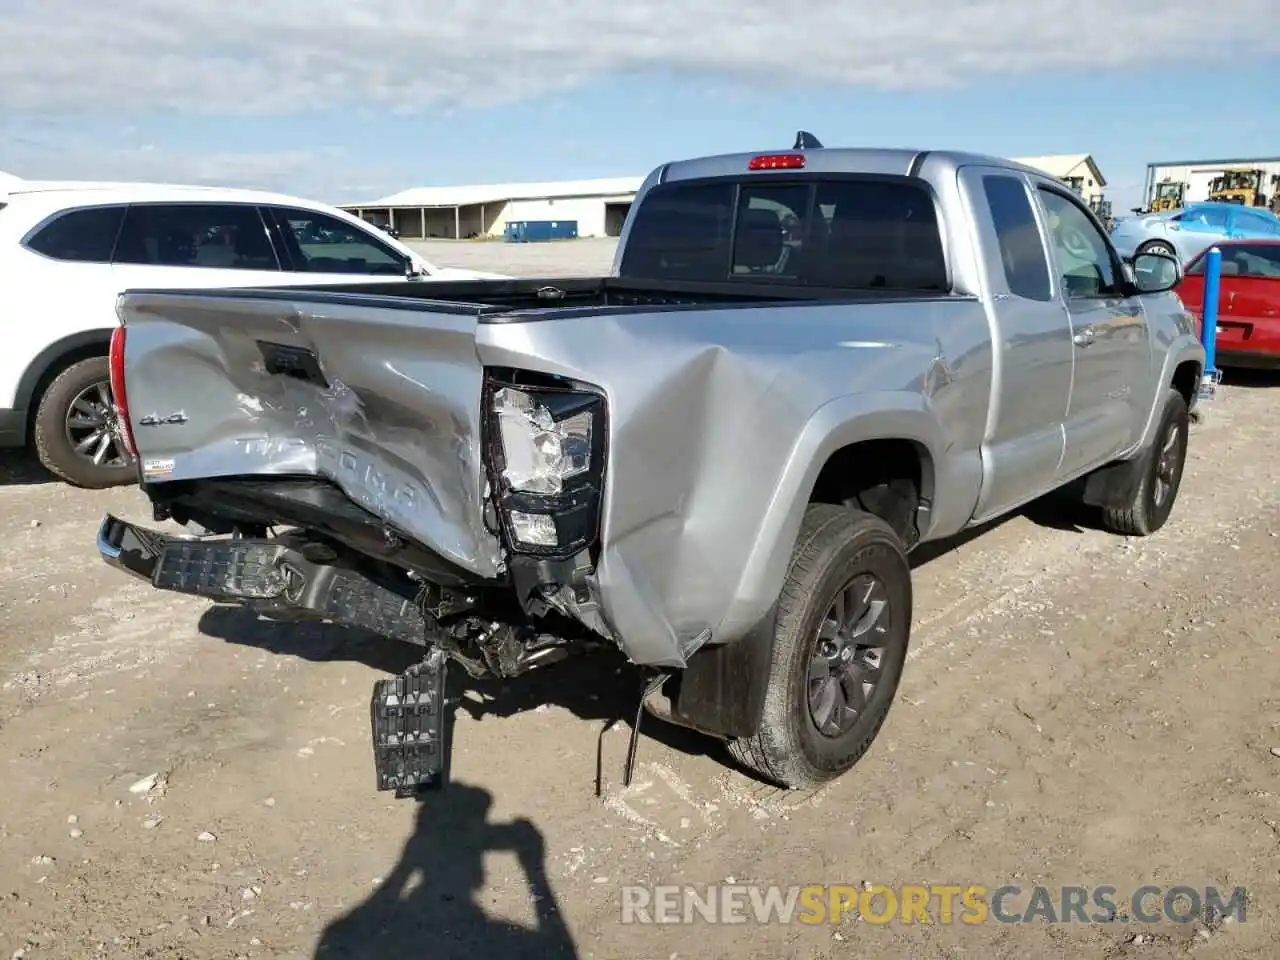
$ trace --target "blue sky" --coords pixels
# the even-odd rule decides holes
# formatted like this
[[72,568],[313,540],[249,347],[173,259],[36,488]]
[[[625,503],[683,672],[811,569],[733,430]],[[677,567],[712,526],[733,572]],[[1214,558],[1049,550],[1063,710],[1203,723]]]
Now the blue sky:
[[[837,7],[800,0],[781,6],[758,0],[636,0],[616,10],[583,0],[565,0],[542,10],[497,0],[467,13],[427,0],[411,15],[391,0],[274,0],[266,11],[245,0],[224,0],[214,13],[166,0],[116,0],[109,15],[84,0],[12,0],[17,12],[0,30],[8,54],[0,64],[0,169],[20,176],[181,180],[270,187],[334,202],[366,201],[409,186],[640,175],[665,160],[716,152],[788,146],[797,128],[809,129],[827,144],[955,148],[1009,156],[1091,152],[1103,171],[1117,212],[1138,202],[1147,162],[1166,159],[1280,155],[1280,126],[1271,107],[1280,74],[1280,5],[1273,0],[1231,0],[1214,13],[1214,37],[1203,40],[1205,8],[1191,0],[1165,0],[1163,18],[1094,0],[921,2],[906,13],[849,0]],[[1243,108],[1222,110],[1223,93]]]

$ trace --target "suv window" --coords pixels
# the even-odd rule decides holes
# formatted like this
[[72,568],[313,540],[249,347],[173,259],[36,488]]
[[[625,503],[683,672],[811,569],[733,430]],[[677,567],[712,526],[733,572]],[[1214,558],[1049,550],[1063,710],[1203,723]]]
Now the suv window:
[[275,208],[273,212],[279,225],[279,234],[296,272],[404,276],[406,268],[406,258],[394,249],[380,242],[370,233],[324,213],[294,208]]
[[245,270],[280,270],[277,258],[256,206],[248,204],[177,203],[130,205],[114,257],[115,263]]
[[1044,245],[1033,212],[1030,200],[1023,182],[1014,176],[983,176],[983,188],[991,212],[1009,291],[1017,296],[1039,301],[1051,300],[1051,283]]
[[31,250],[57,260],[77,262],[109,263],[125,211],[124,206],[101,206],[74,210],[63,213],[47,223],[26,241],[25,245]]
[[932,196],[922,185],[903,179],[874,178],[806,179],[779,182],[756,177],[737,184],[727,181],[661,185],[643,198],[631,228],[619,272],[622,277],[720,282],[746,279],[854,290],[943,291],[949,288],[946,262]]
[[1121,295],[1116,266],[1106,239],[1083,208],[1059,192],[1042,187],[1039,191],[1047,216],[1049,231],[1055,250],[1064,293],[1068,299],[1074,298]]

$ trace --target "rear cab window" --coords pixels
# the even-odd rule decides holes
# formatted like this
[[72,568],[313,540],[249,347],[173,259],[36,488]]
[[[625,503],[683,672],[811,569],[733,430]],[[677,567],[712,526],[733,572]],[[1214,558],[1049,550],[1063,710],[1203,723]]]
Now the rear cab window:
[[942,293],[951,289],[933,195],[924,183],[913,178],[863,175],[826,178],[814,175],[792,178],[772,174],[735,180],[689,181],[655,186],[639,204],[618,271],[621,277],[670,281],[759,282],[850,291]]
[[23,245],[32,251],[57,261],[110,264],[126,210],[125,206],[94,206],[65,211],[51,217],[35,228],[24,241]]

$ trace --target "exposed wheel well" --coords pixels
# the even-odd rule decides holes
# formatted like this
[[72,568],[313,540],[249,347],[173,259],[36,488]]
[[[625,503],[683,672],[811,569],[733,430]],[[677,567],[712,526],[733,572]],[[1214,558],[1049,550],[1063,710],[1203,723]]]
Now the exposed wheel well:
[[26,436],[27,443],[31,440],[34,421],[42,397],[53,380],[66,369],[77,362],[96,357],[104,357],[108,355],[110,342],[108,338],[100,342],[95,341],[79,344],[60,354],[50,362],[34,382],[27,399]]
[[1196,394],[1198,384],[1201,374],[1200,364],[1194,361],[1185,361],[1176,368],[1171,382],[1173,387],[1181,394],[1186,402],[1190,406]]
[[932,499],[933,489],[932,462],[926,450],[916,442],[902,439],[877,439],[852,444],[834,451],[819,474],[809,501],[858,507],[887,521],[909,547],[919,540],[918,509]]

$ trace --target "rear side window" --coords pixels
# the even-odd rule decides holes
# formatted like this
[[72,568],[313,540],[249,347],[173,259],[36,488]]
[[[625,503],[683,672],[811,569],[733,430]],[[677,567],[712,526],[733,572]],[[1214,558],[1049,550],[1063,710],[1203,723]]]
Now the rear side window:
[[864,291],[945,291],[949,288],[945,257],[932,196],[922,185],[905,179],[865,178],[778,180],[751,177],[739,183],[724,181],[659,186],[647,195],[636,212],[619,271],[623,277],[706,281],[747,280]]
[[30,250],[60,261],[95,263],[109,263],[125,211],[122,206],[103,206],[68,211],[45,223],[24,243]]
[[1240,210],[1236,212],[1234,225],[1236,229],[1248,234],[1268,236],[1277,234],[1276,221],[1263,215],[1247,210]]
[[114,257],[115,263],[206,268],[277,271],[279,265],[265,226],[256,207],[249,204],[192,204],[153,204],[133,205],[128,210]]
[[1006,281],[1010,292],[1017,296],[1038,301],[1049,301],[1051,297],[1049,273],[1044,247],[1024,184],[1014,176],[983,176],[983,187],[993,220]]

